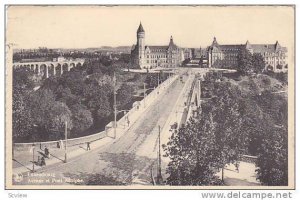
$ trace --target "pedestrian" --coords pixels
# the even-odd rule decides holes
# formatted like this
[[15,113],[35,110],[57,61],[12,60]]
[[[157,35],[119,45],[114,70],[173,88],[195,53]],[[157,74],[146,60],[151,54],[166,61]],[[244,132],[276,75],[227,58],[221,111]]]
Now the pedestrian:
[[239,173],[239,163],[237,161],[235,164],[236,171]]
[[40,156],[38,156],[37,163],[38,167],[39,166],[41,165],[41,161]]
[[42,157],[40,162],[41,162],[40,166],[44,166],[45,165],[46,167],[46,163],[44,157]]
[[57,141],[57,148],[60,148],[60,143],[61,142]]
[[62,140],[60,140],[60,148],[62,149],[64,145]]
[[29,148],[29,152],[32,153],[33,153],[34,148],[34,144]]
[[127,119],[127,122],[129,128],[130,123],[129,119]]
[[90,146],[90,142],[87,142],[87,151],[91,150]]
[[50,152],[49,154],[49,149],[46,147],[45,146],[44,153],[47,158],[49,158]]

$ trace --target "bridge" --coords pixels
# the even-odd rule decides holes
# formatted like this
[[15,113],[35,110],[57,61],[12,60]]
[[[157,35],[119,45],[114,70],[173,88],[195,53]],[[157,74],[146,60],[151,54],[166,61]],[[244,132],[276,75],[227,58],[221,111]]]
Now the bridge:
[[28,60],[27,60],[19,62],[14,62],[13,64],[13,68],[29,67],[27,68],[29,68],[37,74],[39,75],[43,75],[45,78],[49,78],[49,76],[60,75],[67,71],[71,71],[69,70],[76,67],[82,66],[85,61],[85,59],[67,59],[63,57],[58,57],[60,58],[54,59],[51,61]]

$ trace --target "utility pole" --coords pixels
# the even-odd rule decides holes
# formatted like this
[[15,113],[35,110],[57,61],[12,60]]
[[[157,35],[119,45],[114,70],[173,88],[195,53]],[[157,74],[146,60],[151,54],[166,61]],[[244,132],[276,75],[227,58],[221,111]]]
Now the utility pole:
[[64,161],[66,164],[67,160],[67,121],[65,121],[65,159]]
[[[17,44],[13,43],[10,43],[6,44],[6,46],[8,48],[5,49],[7,65],[7,69],[9,69],[13,70],[13,52],[14,46],[17,46]],[[13,136],[12,143],[12,157],[14,160],[14,148],[15,150],[14,145],[14,138]],[[7,79],[7,85],[12,85],[12,80]],[[8,92],[7,94],[8,96],[12,96],[13,95]]]
[[146,106],[146,101],[145,103],[146,98],[145,100],[146,96],[146,86],[145,85],[147,84],[143,83],[144,87],[144,109]]
[[161,167],[161,152],[160,147],[161,149],[160,138],[160,124],[158,127],[159,132],[158,139],[158,166],[157,179],[157,183],[160,184],[161,184],[163,179],[162,180]]
[[117,120],[117,112],[116,97],[116,80],[115,71],[114,74],[113,80],[114,84],[114,139],[116,138],[116,134]]
[[32,163],[33,163],[32,169],[32,173],[36,172],[35,171],[35,163],[34,159],[35,155],[34,157],[35,151],[35,144],[34,143],[32,149],[33,153]]
[[198,107],[202,106],[201,105],[201,81],[202,80],[198,79],[198,85],[199,89],[198,93],[199,91],[198,98],[199,102],[198,103]]

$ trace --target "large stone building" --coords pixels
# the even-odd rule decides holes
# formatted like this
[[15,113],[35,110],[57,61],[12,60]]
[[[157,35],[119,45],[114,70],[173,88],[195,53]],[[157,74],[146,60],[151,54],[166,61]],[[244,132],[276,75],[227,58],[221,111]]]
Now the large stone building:
[[238,56],[241,49],[246,49],[253,54],[254,53],[258,53],[262,55],[266,64],[265,67],[266,70],[270,70],[276,72],[285,72],[288,70],[287,55],[287,48],[280,45],[277,40],[275,44],[251,44],[247,41],[245,44],[231,45],[219,45],[215,37],[212,43],[207,49],[207,56],[209,67],[222,68],[234,68],[238,67]]
[[184,58],[184,56],[182,50],[174,43],[172,35],[170,39],[169,45],[165,46],[147,46],[145,43],[145,31],[141,23],[140,24],[137,30],[137,44],[132,46],[131,55],[131,64],[137,67],[144,69],[151,69],[159,67],[164,68],[172,68],[180,66]]

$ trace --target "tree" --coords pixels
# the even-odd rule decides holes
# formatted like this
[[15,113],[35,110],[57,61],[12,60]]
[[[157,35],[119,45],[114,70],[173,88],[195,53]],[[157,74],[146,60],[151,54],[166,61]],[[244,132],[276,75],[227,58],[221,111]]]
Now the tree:
[[265,64],[266,66],[263,56],[259,53],[254,53],[252,56],[252,60],[253,72],[258,73],[264,72],[263,71],[265,68]]
[[25,139],[29,137],[33,127],[33,120],[31,115],[31,111],[28,107],[26,99],[29,93],[33,91],[34,86],[34,82],[32,78],[34,73],[29,69],[24,67],[22,68],[18,68],[13,70],[13,89],[12,114],[13,120],[12,124],[13,138],[14,141],[19,141],[24,142]]
[[71,88],[65,87],[64,87],[61,85],[57,88],[56,93],[56,100],[66,103],[68,107],[69,106],[70,107],[75,104],[79,104],[81,102],[81,98],[80,98],[77,96],[73,94],[72,93],[70,89]]
[[72,94],[77,95],[77,96],[82,94],[83,93],[84,85],[84,79],[85,81],[86,74],[79,71],[73,71],[63,74],[63,75],[61,79],[60,83],[64,88],[67,87],[71,89]]
[[156,74],[148,74],[146,78],[145,83],[149,86],[147,87],[154,88],[152,87],[157,87],[158,83],[158,75]]
[[61,139],[64,131],[64,124],[67,120],[69,129],[72,129],[71,113],[69,109],[65,103],[61,102],[55,101],[55,96],[51,90],[37,90],[37,91],[29,95],[28,100],[28,107],[31,111],[31,115],[33,120],[33,124],[36,128],[36,132],[32,134],[35,136],[32,140],[37,141],[53,139]]
[[108,121],[108,117],[112,112],[112,108],[110,104],[110,97],[112,96],[112,92],[111,88],[107,85],[103,85],[102,87],[92,84],[89,84],[86,88],[84,93],[85,103],[85,104],[89,110],[92,114],[94,119],[94,124],[97,128],[103,125]]
[[199,120],[190,120],[187,125],[173,132],[171,137],[164,149],[166,153],[165,156],[169,157],[171,161],[168,165],[167,170],[169,176],[167,179],[167,183],[171,185],[218,185],[220,183],[215,175],[217,150],[215,140],[216,139],[214,134],[215,124],[213,121],[212,115],[207,113]]
[[252,55],[247,49],[241,49],[238,55],[238,68],[237,70],[241,73],[245,75],[245,74],[249,74],[249,73],[253,72]]
[[216,82],[215,84],[213,93],[214,95],[210,103],[210,112],[212,113],[214,121],[216,124],[215,134],[216,136],[216,145],[218,149],[218,155],[216,155],[218,159],[218,165],[222,170],[223,175],[223,170],[226,164],[239,162],[238,161],[242,151],[245,147],[245,144],[243,140],[244,136],[240,129],[241,125],[240,106],[239,101],[241,94],[241,92],[237,86],[233,86],[228,82]]
[[33,78],[34,74],[29,68],[25,67],[20,67],[22,68],[17,68],[13,70],[13,88],[16,89],[20,89],[25,92],[31,91],[34,87],[35,84],[34,83]]
[[[55,140],[64,139],[65,135],[65,122],[67,122],[67,126],[68,130],[72,130],[73,125],[72,120],[72,114],[71,112],[65,103],[59,102],[54,102],[54,103],[48,112],[44,114],[48,117],[48,119],[45,124],[45,130],[48,132],[50,141],[51,140]],[[70,137],[71,136],[70,131],[68,131],[68,137]]]
[[126,84],[122,84],[122,85],[117,92],[117,98],[118,106],[123,109],[124,108],[126,109],[130,107],[125,108],[125,107],[127,104],[132,102],[134,91],[134,87],[131,85],[124,83]]
[[18,90],[14,90],[13,95],[12,116],[12,125],[13,141],[17,141],[24,142],[25,137],[30,137],[33,126],[33,121],[30,109],[28,108],[27,103],[24,97]]
[[74,137],[78,137],[82,135],[80,133],[91,127],[93,124],[93,118],[91,112],[84,106],[80,104],[76,104],[69,108],[72,112],[72,121],[73,125],[72,132]]
[[28,105],[30,110],[31,110],[35,125],[42,127],[45,127],[46,124],[45,124],[49,118],[44,114],[46,113],[50,110],[53,105],[55,101],[55,97],[52,91],[50,90],[37,90],[29,95],[28,100]]
[[288,73],[279,72],[281,73],[276,73],[276,74],[275,78],[280,81],[283,85],[288,85]]
[[267,129],[262,140],[261,148],[259,150],[258,158],[256,163],[258,168],[257,171],[257,177],[263,185],[276,186],[283,186],[288,185],[288,135],[286,126],[282,128],[276,127]]
[[262,122],[261,115],[261,110],[257,104],[252,100],[250,96],[247,97],[241,100],[240,105],[240,112],[242,121],[240,130],[243,134],[243,136],[242,141],[243,141],[245,145],[241,152],[244,154],[257,155],[257,150],[258,146],[257,145],[259,141],[259,137],[261,133],[259,130],[259,127]]
[[276,94],[275,94],[268,90],[264,90],[261,94],[254,97],[255,100],[265,114],[269,115],[270,117],[273,121],[273,123],[279,126],[283,126],[281,125],[287,126],[288,118],[288,104],[287,99],[283,96]]

